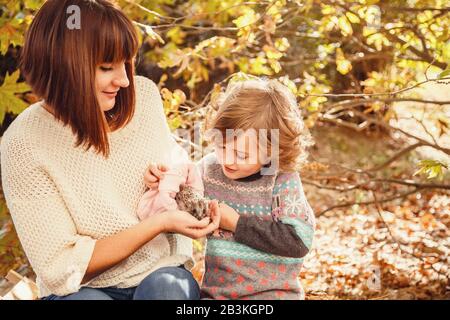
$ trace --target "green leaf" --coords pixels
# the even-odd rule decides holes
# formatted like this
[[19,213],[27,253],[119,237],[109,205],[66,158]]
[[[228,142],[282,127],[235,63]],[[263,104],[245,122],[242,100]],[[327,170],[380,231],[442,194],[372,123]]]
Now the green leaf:
[[450,68],[442,72],[438,75],[438,79],[443,79],[441,78],[449,77],[450,75]]
[[419,162],[419,170],[416,171],[413,175],[425,174],[427,175],[427,179],[432,179],[438,177],[436,178],[442,179],[444,174],[443,173],[443,168],[448,169],[448,165],[440,161],[427,159],[428,160],[423,160]]
[[37,10],[42,4],[43,1],[39,0],[25,0],[24,3],[25,3],[25,7],[33,10]]

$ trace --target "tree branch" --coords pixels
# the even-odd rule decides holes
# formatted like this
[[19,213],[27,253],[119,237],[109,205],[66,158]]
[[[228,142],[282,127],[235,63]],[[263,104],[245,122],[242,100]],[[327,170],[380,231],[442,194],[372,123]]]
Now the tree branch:
[[386,167],[390,164],[406,154],[417,148],[426,145],[422,142],[418,142],[416,143],[408,146],[397,153],[388,160],[381,164],[377,166],[371,168],[366,171],[372,172],[380,170]]
[[[375,203],[374,199],[373,201],[356,202],[349,202],[332,206],[320,212],[317,216],[320,216],[325,213],[334,209],[341,208],[343,208],[355,205],[368,205],[373,204]],[[415,188],[415,189],[405,193],[391,197],[385,198],[377,202],[382,203],[389,202],[397,199],[404,198],[421,190],[421,188]]]
[[[311,96],[326,97],[363,97],[384,96],[391,96],[399,94],[408,91],[421,85],[430,82],[438,82],[448,80],[450,80],[450,77],[444,77],[446,78],[438,79],[430,79],[419,82],[409,87],[395,91],[391,92],[380,93],[366,94],[313,94],[309,94],[302,96],[305,97]],[[449,102],[445,102],[446,105]]]

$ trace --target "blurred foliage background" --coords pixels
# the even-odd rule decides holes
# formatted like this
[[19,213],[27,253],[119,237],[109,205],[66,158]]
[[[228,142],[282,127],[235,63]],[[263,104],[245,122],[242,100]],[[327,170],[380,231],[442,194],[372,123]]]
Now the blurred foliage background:
[[[449,198],[450,110],[450,8],[446,0],[396,0],[392,1],[362,0],[269,0],[263,1],[227,0],[119,0],[118,4],[136,24],[141,42],[136,73],[150,77],[160,88],[168,121],[172,129],[193,129],[194,121],[202,121],[210,114],[206,104],[230,81],[259,76],[276,78],[288,86],[298,98],[298,105],[316,141],[311,151],[310,161],[301,172],[307,194],[318,218],[318,233],[314,251],[307,260],[302,275],[308,297],[361,298],[425,298],[448,297],[450,204]],[[0,112],[1,134],[21,111],[38,99],[24,82],[18,69],[18,60],[26,29],[44,0],[4,1],[0,0]],[[22,251],[3,199],[0,203],[0,278],[11,268],[32,277],[32,272]],[[382,286],[375,290],[366,284],[373,275],[366,265],[376,266]],[[346,221],[351,229],[342,228],[342,221]],[[196,243],[200,253],[202,244]]]

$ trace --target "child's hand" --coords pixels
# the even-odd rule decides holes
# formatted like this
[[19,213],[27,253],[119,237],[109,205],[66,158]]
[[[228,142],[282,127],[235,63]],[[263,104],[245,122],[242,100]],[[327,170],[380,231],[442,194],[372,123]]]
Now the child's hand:
[[197,239],[203,237],[219,228],[220,218],[220,211],[216,200],[209,202],[210,217],[206,217],[199,221],[187,212],[178,210],[167,211],[156,216],[162,220],[162,232],[168,232],[179,233],[192,238],[193,239]]
[[164,165],[160,164],[156,165],[157,164],[151,164],[145,173],[144,178],[145,185],[150,189],[157,189],[159,184],[159,180],[163,177],[164,172],[168,171],[168,167]]
[[233,232],[235,232],[237,224],[238,221],[240,216],[239,215],[235,210],[226,204],[224,203],[220,203],[219,206],[221,220],[220,218],[220,228],[226,230]]

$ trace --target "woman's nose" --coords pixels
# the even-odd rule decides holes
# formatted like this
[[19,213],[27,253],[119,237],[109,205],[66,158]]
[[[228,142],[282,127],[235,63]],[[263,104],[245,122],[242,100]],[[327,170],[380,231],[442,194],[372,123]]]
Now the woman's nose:
[[119,69],[115,78],[113,82],[114,82],[114,85],[125,88],[129,86],[129,81],[125,66],[125,63],[122,68]]

